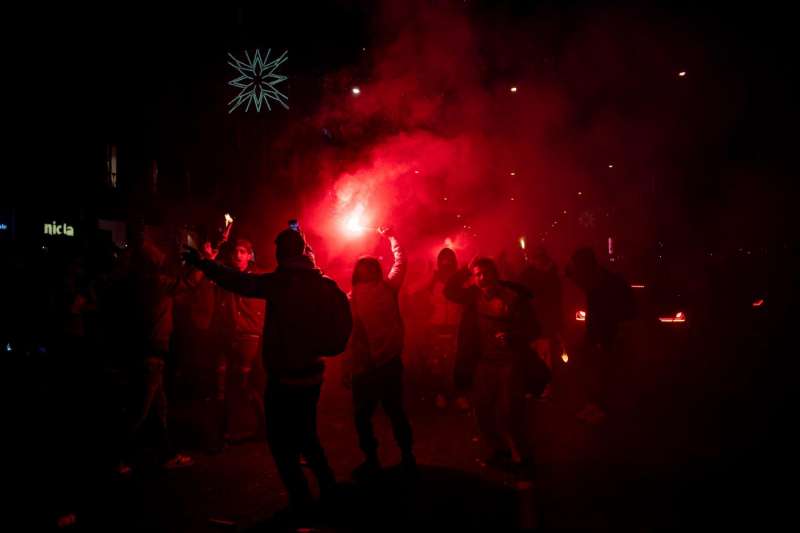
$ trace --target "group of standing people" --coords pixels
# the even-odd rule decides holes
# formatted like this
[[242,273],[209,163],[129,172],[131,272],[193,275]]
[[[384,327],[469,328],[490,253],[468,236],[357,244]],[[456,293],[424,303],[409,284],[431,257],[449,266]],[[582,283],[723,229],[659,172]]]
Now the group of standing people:
[[[401,470],[412,477],[416,472],[412,430],[403,401],[403,357],[405,334],[399,294],[407,272],[407,254],[390,226],[379,229],[391,248],[393,263],[387,275],[376,257],[361,257],[355,264],[349,296],[317,267],[311,248],[296,223],[279,233],[275,241],[276,270],[265,274],[254,269],[252,243],[237,239],[227,264],[217,261],[214,247],[190,248],[182,255],[186,266],[179,276],[164,277],[157,268],[145,269],[152,292],[166,299],[182,290],[213,293],[216,304],[209,323],[219,340],[215,398],[219,413],[219,436],[227,434],[233,414],[231,395],[238,395],[238,406],[250,405],[260,424],[249,434],[263,431],[289,498],[291,512],[304,513],[312,506],[312,494],[301,467],[304,461],[317,477],[321,501],[330,500],[337,482],[317,434],[317,410],[327,357],[344,353],[343,382],[352,392],[354,422],[364,462],[352,472],[356,481],[368,481],[381,471],[372,420],[379,404],[389,418],[401,456]],[[496,263],[488,257],[475,258],[466,268],[459,268],[454,251],[446,248],[439,253],[436,272],[429,287],[431,310],[426,336],[437,406],[443,407],[449,400],[463,410],[473,406],[488,465],[532,476],[534,459],[525,413],[528,397],[545,395],[553,359],[560,344],[560,290],[558,270],[541,250],[517,283],[501,279]],[[601,345],[627,311],[614,310],[607,302],[618,298],[618,280],[597,265],[592,252],[578,251],[568,271],[587,293],[592,320],[588,336]],[[151,325],[145,416],[153,408],[166,429],[162,358],[168,325],[155,319]],[[166,306],[148,305],[152,319],[166,316]],[[152,268],[160,265],[158,258],[148,260]],[[172,462],[187,461],[176,455]]]

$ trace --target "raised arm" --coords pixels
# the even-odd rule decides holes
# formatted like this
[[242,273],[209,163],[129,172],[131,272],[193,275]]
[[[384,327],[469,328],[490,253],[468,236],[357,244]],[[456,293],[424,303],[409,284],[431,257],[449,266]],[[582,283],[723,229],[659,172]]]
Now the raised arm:
[[407,261],[404,249],[402,248],[397,239],[393,234],[387,234],[391,248],[394,260],[392,267],[387,277],[387,282],[398,291],[405,278],[407,271]]
[[244,273],[207,259],[201,259],[199,252],[195,249],[191,248],[184,252],[183,257],[187,264],[199,269],[210,279],[224,289],[247,297],[268,298],[271,274],[256,274]]

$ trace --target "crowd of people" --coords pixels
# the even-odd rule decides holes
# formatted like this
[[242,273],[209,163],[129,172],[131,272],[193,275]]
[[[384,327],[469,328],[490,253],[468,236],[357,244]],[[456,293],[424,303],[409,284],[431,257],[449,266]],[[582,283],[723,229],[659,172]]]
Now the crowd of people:
[[[364,255],[354,264],[349,295],[318,268],[311,246],[295,221],[275,238],[276,270],[266,273],[255,267],[253,243],[239,235],[232,239],[229,224],[217,239],[204,239],[199,246],[187,246],[179,258],[164,252],[152,228],[140,222],[129,225],[127,247],[118,250],[114,263],[101,274],[89,275],[77,260],[68,268],[57,307],[61,315],[58,345],[67,353],[98,353],[102,344],[92,337],[102,330],[107,346],[113,344],[135,379],[127,390],[138,391],[116,419],[109,455],[120,475],[127,475],[147,458],[167,469],[190,467],[194,459],[179,450],[169,430],[171,387],[202,391],[209,426],[204,445],[210,453],[223,452],[226,446],[253,439],[265,439],[289,497],[289,511],[302,515],[316,505],[301,466],[308,466],[318,481],[321,502],[332,499],[338,485],[317,433],[317,411],[327,358],[342,355],[342,385],[351,391],[354,424],[364,461],[352,473],[353,479],[366,484],[382,470],[372,422],[379,404],[388,417],[401,455],[401,471],[412,480],[417,471],[411,418],[405,408],[404,388],[409,381],[428,392],[434,406],[474,412],[487,465],[527,479],[534,477],[534,448],[524,414],[532,400],[548,396],[553,363],[563,349],[561,275],[543,248],[535,249],[526,267],[513,281],[502,278],[496,261],[480,256],[461,267],[452,248],[439,251],[431,281],[415,294],[413,312],[422,316],[421,343],[414,354],[413,375],[407,376],[406,332],[400,294],[407,273],[408,255],[393,227],[380,227],[394,260],[386,275],[378,258]],[[587,294],[588,312],[584,356],[589,374],[589,401],[578,415],[591,424],[601,423],[609,410],[607,390],[613,386],[618,325],[635,314],[629,284],[599,265],[590,248],[576,251],[565,272]],[[194,358],[191,372],[184,369],[180,358]]]

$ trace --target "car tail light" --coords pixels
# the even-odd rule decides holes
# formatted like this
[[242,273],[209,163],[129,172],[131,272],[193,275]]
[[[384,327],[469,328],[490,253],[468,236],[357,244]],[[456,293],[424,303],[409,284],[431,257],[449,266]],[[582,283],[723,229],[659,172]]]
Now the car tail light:
[[686,315],[681,310],[674,315],[659,318],[659,321],[663,323],[686,323]]
[[586,312],[582,310],[578,310],[575,315],[575,320],[583,322],[586,321]]

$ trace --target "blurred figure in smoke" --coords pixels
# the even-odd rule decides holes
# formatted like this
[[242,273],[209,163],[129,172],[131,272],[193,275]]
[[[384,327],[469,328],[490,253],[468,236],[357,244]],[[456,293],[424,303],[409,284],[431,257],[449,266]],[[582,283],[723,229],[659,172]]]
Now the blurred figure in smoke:
[[[522,474],[533,474],[533,450],[526,431],[525,396],[532,384],[528,382],[532,365],[539,360],[532,348],[539,330],[530,300],[531,293],[520,285],[500,280],[495,262],[488,258],[477,258],[465,269],[452,276],[445,288],[445,297],[464,306],[459,332],[455,378],[456,386],[462,390],[472,388],[477,421],[488,456],[486,463],[493,467],[518,469]],[[545,384],[540,384],[539,393]],[[467,284],[471,275],[472,282]]]
[[378,443],[374,434],[372,419],[376,407],[380,403],[391,422],[395,439],[402,453],[402,465],[410,474],[416,469],[416,463],[412,448],[412,430],[403,406],[403,365],[401,357],[404,345],[404,328],[398,301],[398,293],[406,275],[407,264],[404,252],[390,228],[380,228],[380,233],[388,238],[394,258],[393,266],[385,279],[379,261],[373,257],[363,257],[358,260],[353,271],[351,301],[354,326],[344,377],[346,386],[352,385],[355,424],[361,449],[365,455],[365,461],[352,472],[355,480],[367,480],[381,469],[377,453]]
[[259,274],[244,272],[202,258],[197,250],[190,248],[184,255],[186,262],[198,268],[221,287],[244,297],[265,299],[269,307],[269,314],[264,323],[262,338],[262,357],[267,379],[264,401],[267,439],[279,474],[289,494],[289,506],[285,515],[287,519],[304,519],[312,508],[311,491],[300,464],[300,455],[304,457],[317,478],[322,501],[330,501],[336,486],[335,476],[329,465],[317,433],[317,410],[325,367],[322,357],[336,355],[344,351],[352,328],[352,321],[347,297],[333,280],[324,276],[316,266],[304,236],[296,224],[279,233],[275,241],[278,266],[274,272]]
[[[213,447],[221,447],[224,441],[238,442],[258,435],[263,432],[264,418],[263,398],[264,376],[262,365],[258,357],[265,316],[265,300],[257,298],[248,298],[218,288],[215,294],[215,309],[210,328],[217,337],[216,393],[217,435]],[[255,265],[255,258],[252,244],[247,239],[238,238],[228,260],[229,265],[241,273],[260,274]]]
[[177,265],[170,263],[165,253],[157,246],[152,227],[145,227],[143,221],[137,220],[130,226],[130,273],[133,282],[135,319],[132,342],[136,344],[137,350],[145,359],[145,396],[140,416],[133,426],[133,433],[137,435],[154,414],[157,424],[159,453],[166,469],[192,465],[192,458],[174,451],[168,433],[167,396],[165,386],[165,369],[170,351],[170,343],[173,330],[173,311],[174,297],[178,291],[190,287],[184,272],[177,271]]
[[[458,325],[461,318],[461,306],[447,299],[444,294],[444,289],[447,282],[458,270],[457,256],[451,248],[442,248],[437,257],[437,266],[432,279],[427,288],[427,294],[431,314],[427,324],[426,339],[427,352],[424,357],[435,396],[436,407],[443,409],[448,405],[448,399],[456,395],[453,383],[453,374],[456,354]],[[469,409],[469,403],[463,395],[458,395],[455,399],[456,406],[463,411]]]
[[588,391],[590,396],[589,403],[578,413],[578,417],[590,423],[601,423],[608,413],[610,394],[622,363],[619,336],[620,325],[625,321],[633,319],[635,314],[635,302],[629,283],[619,275],[611,272],[599,265],[593,251],[589,248],[580,248],[574,253],[565,273],[585,292],[587,301],[586,332],[583,349],[582,365],[587,372]]
[[[208,418],[211,423],[208,431],[209,451],[214,452],[221,450],[224,443],[224,408],[217,400],[218,386],[217,371],[221,354],[224,360],[225,346],[222,342],[217,305],[222,291],[199,271],[195,270],[189,275],[194,289],[177,295],[175,303],[175,322],[176,352],[180,359],[178,363],[180,380],[175,384],[183,387],[183,397],[203,400],[202,411],[214,413]],[[232,225],[228,225],[215,234],[214,230],[195,232],[185,228],[181,240],[181,248],[202,242],[201,252],[204,258],[211,260],[231,256],[227,243]],[[202,240],[198,237],[205,233],[207,237]],[[228,254],[221,251],[226,247]]]
[[521,282],[534,294],[533,305],[541,330],[540,336],[536,341],[536,352],[552,370],[553,360],[560,350],[563,324],[562,289],[558,268],[542,246],[537,246],[532,251],[529,264],[523,271],[521,275]]

